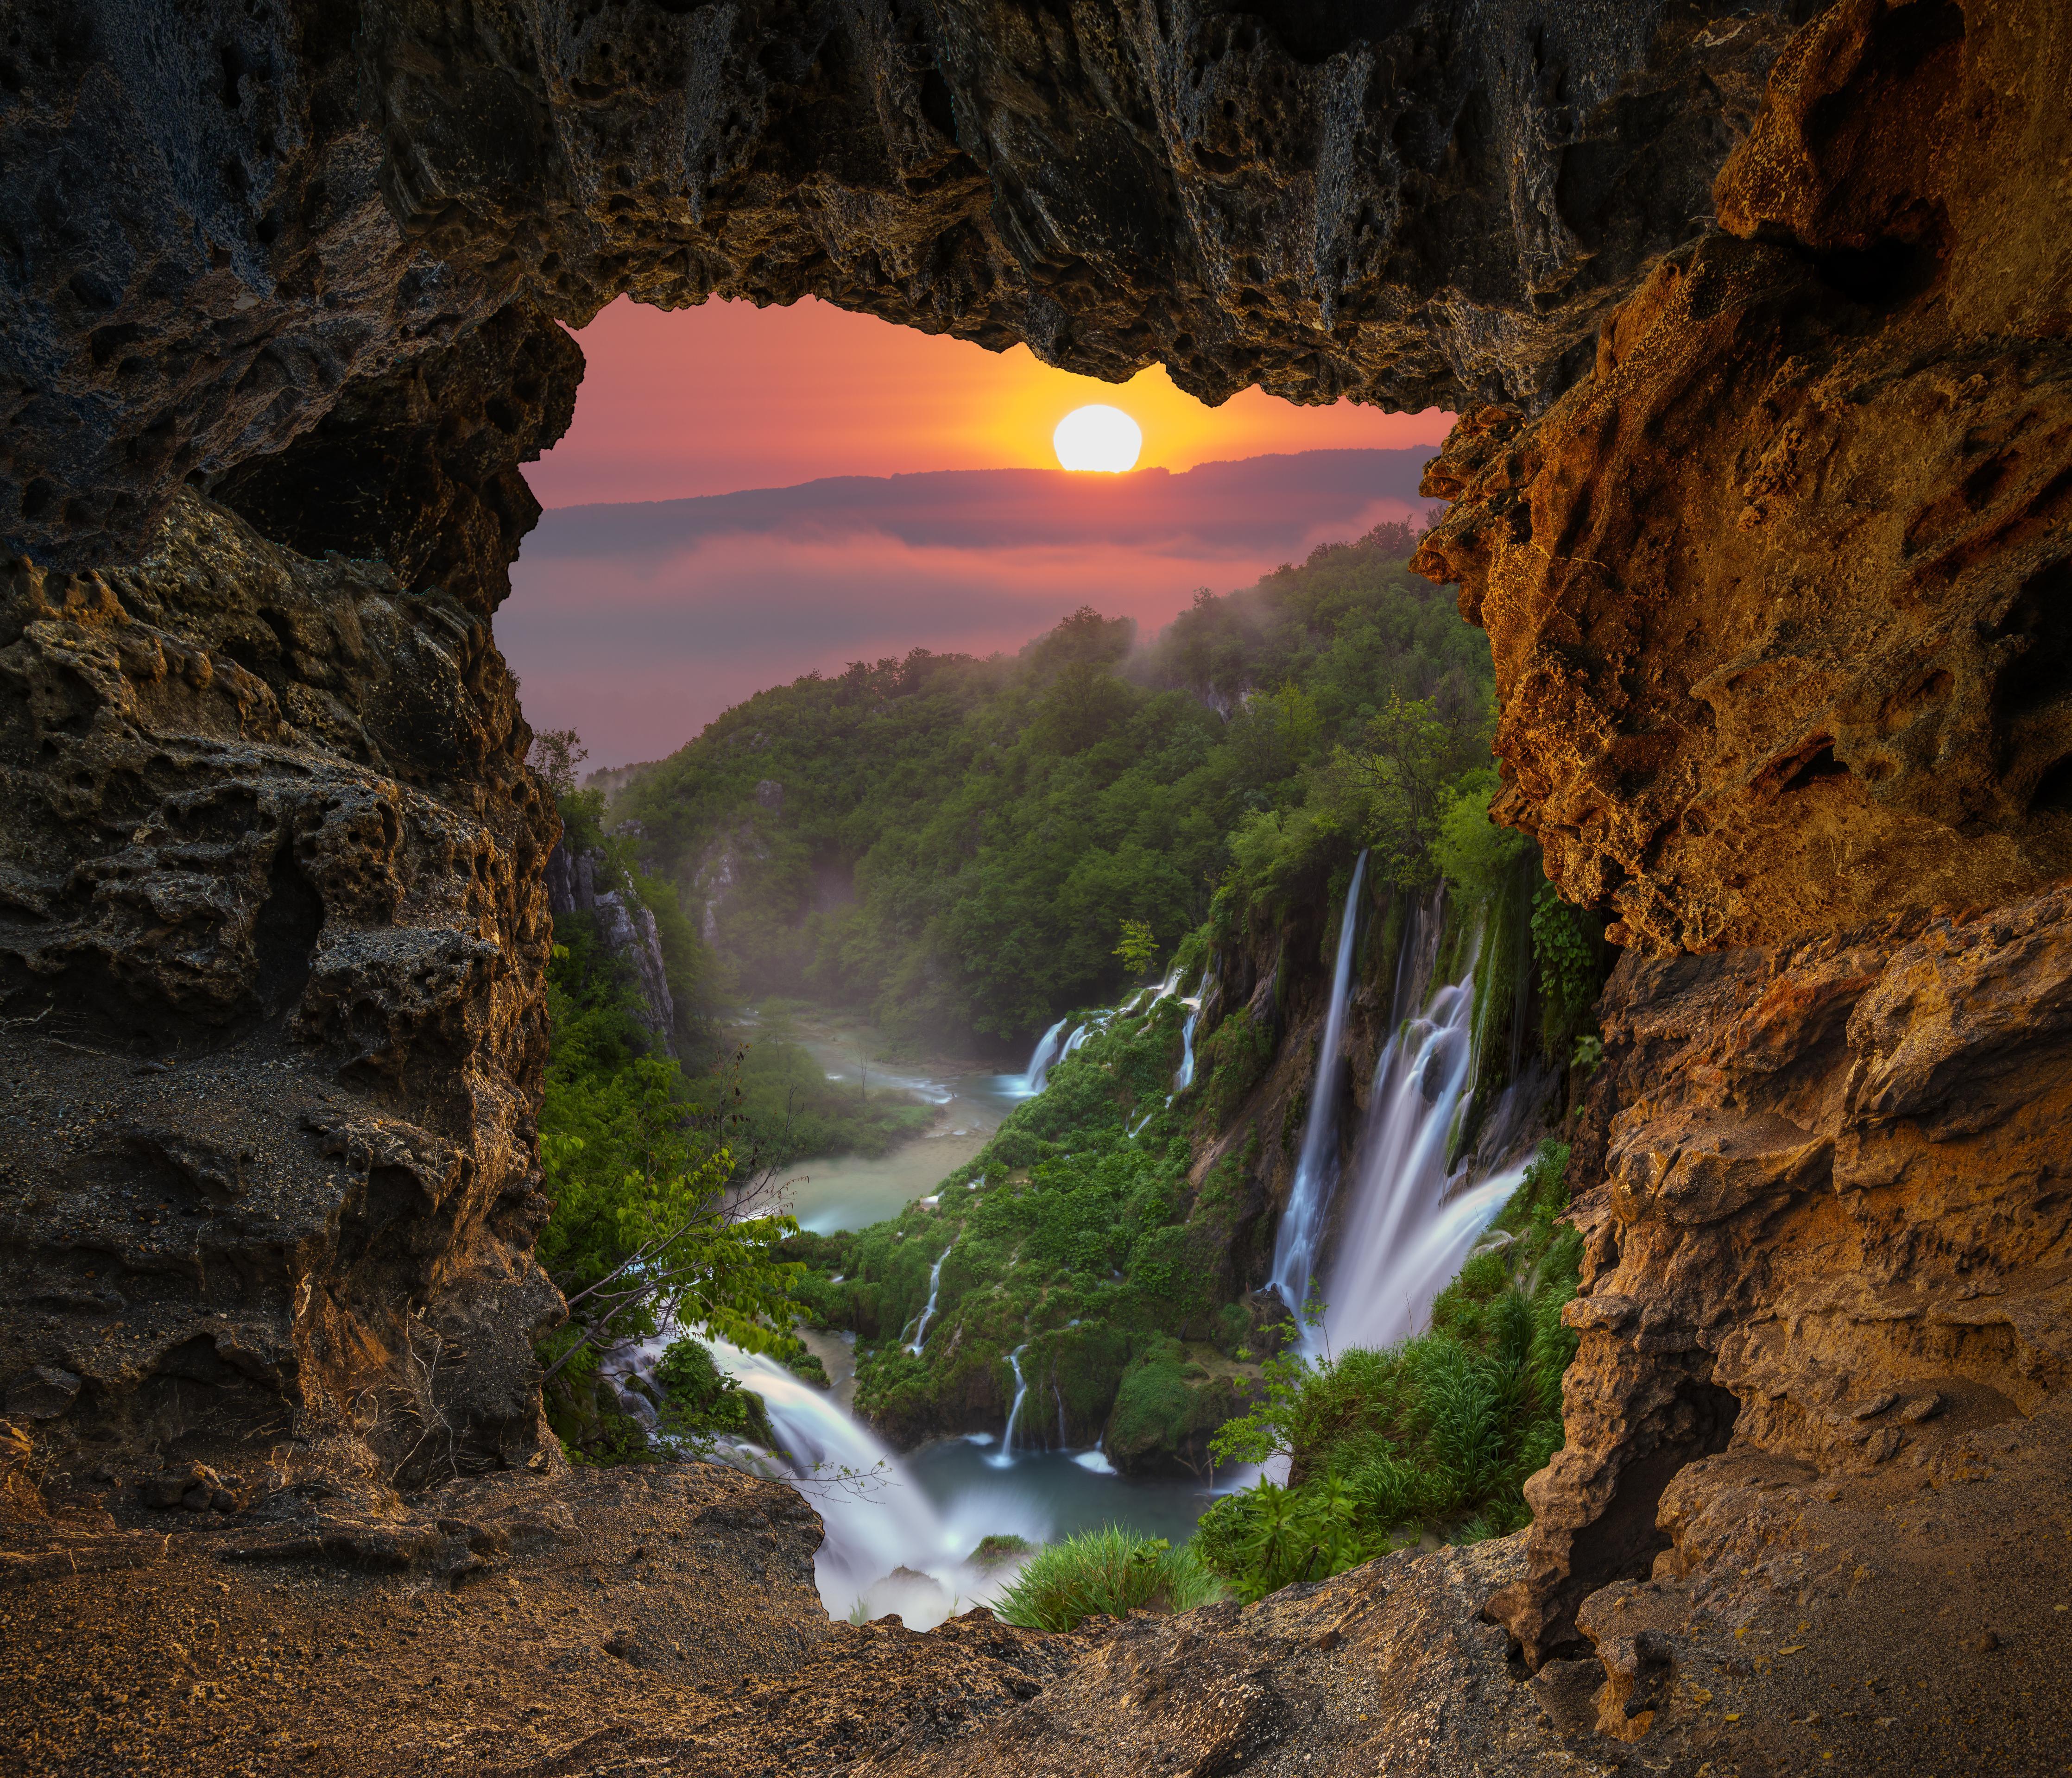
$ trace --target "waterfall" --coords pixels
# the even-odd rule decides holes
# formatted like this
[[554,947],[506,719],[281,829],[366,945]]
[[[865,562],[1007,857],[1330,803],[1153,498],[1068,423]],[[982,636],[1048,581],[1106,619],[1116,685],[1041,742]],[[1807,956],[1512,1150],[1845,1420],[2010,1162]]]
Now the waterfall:
[[1341,921],[1329,1004],[1313,1082],[1296,1174],[1276,1236],[1270,1283],[1286,1304],[1300,1315],[1314,1274],[1317,1247],[1323,1231],[1336,1172],[1335,1118],[1340,1045],[1350,987],[1359,891],[1367,855],[1363,851],[1348,886]]
[[[1326,1332],[1334,1347],[1384,1347],[1421,1330],[1432,1301],[1523,1178],[1522,1167],[1477,1183],[1470,1162],[1449,1170],[1449,1148],[1459,1114],[1473,1083],[1474,959],[1471,955],[1460,979],[1438,988],[1417,1016],[1403,1020],[1382,1054],[1342,1211],[1336,1256],[1330,1267]],[[1420,993],[1436,959],[1441,922],[1436,905],[1411,934],[1424,955],[1404,959],[1412,972],[1398,982]]]
[[[824,1391],[798,1378],[777,1361],[710,1337],[705,1342],[722,1369],[763,1398],[779,1447],[778,1455],[766,1456],[753,1446],[735,1454],[734,1460],[800,1484],[824,1521],[825,1536],[815,1562],[818,1591],[831,1615],[841,1617],[902,1566],[937,1571],[952,1584],[943,1591],[945,1603],[960,1586],[968,1597],[972,1590],[954,1560],[964,1534],[947,1521],[891,1450]],[[645,1371],[658,1361],[668,1341],[659,1338],[637,1349],[635,1361]],[[936,1622],[948,1613],[924,1601],[901,1599],[888,1608],[918,1609]]]
[[1027,1393],[1027,1386],[1019,1361],[1026,1343],[1009,1353],[1008,1360],[1016,1382],[1016,1389],[1000,1452],[988,1457],[986,1460],[993,1468],[1010,1468],[1015,1460],[1014,1443],[1015,1428]]
[[1189,1012],[1182,1026],[1183,1054],[1181,1064],[1174,1078],[1174,1091],[1176,1094],[1191,1087],[1194,1076],[1195,1061],[1193,1040],[1200,1008],[1198,1004]]
[[936,1313],[940,1276],[944,1263],[954,1245],[954,1241],[936,1259],[931,1271],[929,1295],[911,1343],[907,1349],[913,1355],[920,1356],[928,1326]]
[[1018,1096],[1032,1097],[1040,1094],[1046,1084],[1049,1070],[1059,1058],[1061,1042],[1067,1020],[1061,1019],[1047,1029],[1039,1040],[1022,1076],[1005,1076],[1001,1078]]

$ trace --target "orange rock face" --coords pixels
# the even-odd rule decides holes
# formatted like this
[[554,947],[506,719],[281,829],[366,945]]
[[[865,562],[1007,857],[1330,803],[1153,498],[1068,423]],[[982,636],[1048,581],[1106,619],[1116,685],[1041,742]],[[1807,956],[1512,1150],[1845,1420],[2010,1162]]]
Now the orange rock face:
[[1648,1572],[1688,1603],[1764,1560],[1769,1533],[1708,1542],[1689,1527],[1734,1519],[1753,1464],[1782,1464],[1799,1486],[1938,1487],[1955,1450],[2064,1409],[2072,1355],[2072,62],[2062,8],[1848,0],[1802,31],[1774,68],[1768,105],[1716,183],[1720,233],[1668,258],[1602,330],[1595,370],[1536,421],[1503,407],[1467,417],[1429,470],[1425,491],[1453,503],[1418,561],[1491,635],[1501,699],[1502,818],[1536,834],[1563,893],[1614,913],[1626,954],[1601,1006],[1606,1062],[1593,1084],[1577,1156],[1591,1259],[1569,1318],[1582,1341],[1566,1384],[1567,1446],[1526,1490],[1536,1512],[1523,1574],[1491,1603],[1536,1665],[1594,1643],[1622,1736],[1644,1731],[1638,1677],[1621,1685],[1614,1588]]
[[1777,942],[1856,927],[1901,906],[1988,907],[2072,873],[2072,247],[2064,171],[2072,142],[2066,35],[2048,6],[1839,6],[1796,38],[1774,72],[1769,105],[1716,185],[1722,234],[1669,258],[1602,331],[1596,369],[1535,424],[1503,408],[1466,418],[1429,471],[1425,491],[1454,503],[1419,559],[1432,576],[1462,583],[1462,610],[1491,634],[1503,707],[1503,818],[1537,835],[1564,894],[1615,911],[1625,942],[1663,951]]
[[1602,1154],[1601,1183],[1583,1202],[1593,1270],[1567,1316],[1582,1339],[1566,1385],[1567,1446],[1526,1489],[1536,1511],[1526,1577],[1497,1606],[1536,1660],[1573,1637],[1577,1608],[1597,1587],[1644,1568],[1669,1539],[1656,1521],[1662,1488],[1685,1464],[1731,1448],[1782,1457],[1824,1477],[1872,1474],[1899,1458],[1924,1459],[1932,1438],[2023,1421],[2064,1396],[2072,1378],[2072,1160],[2062,1136],[2072,1115],[2072,895],[2059,889],[1963,924],[1946,918],[1844,939],[1819,938],[1782,951],[1622,963],[1601,1008],[1608,1054],[1585,1117],[1587,1152]]

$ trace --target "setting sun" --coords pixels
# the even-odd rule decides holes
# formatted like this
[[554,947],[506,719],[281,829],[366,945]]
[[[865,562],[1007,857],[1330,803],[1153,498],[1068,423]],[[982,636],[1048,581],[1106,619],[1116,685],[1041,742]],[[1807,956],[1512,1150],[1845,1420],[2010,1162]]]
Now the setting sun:
[[1109,404],[1096,404],[1082,407],[1067,414],[1057,425],[1052,439],[1060,466],[1067,470],[1122,473],[1134,468],[1142,448],[1143,437],[1141,427],[1128,414]]

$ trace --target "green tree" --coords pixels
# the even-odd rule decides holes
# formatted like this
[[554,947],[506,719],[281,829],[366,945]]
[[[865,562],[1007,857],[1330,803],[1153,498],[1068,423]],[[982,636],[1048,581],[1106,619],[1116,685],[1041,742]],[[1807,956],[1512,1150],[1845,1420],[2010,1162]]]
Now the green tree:
[[1121,923],[1120,940],[1112,954],[1122,959],[1126,969],[1133,975],[1141,975],[1150,971],[1157,954],[1157,943],[1151,925],[1145,921],[1125,919]]

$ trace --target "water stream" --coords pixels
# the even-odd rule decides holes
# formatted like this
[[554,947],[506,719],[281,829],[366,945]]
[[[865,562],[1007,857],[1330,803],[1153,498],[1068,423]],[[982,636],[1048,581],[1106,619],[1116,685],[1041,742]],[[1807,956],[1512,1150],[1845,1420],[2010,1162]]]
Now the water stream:
[[1363,851],[1355,867],[1343,905],[1326,1016],[1317,1057],[1295,1176],[1276,1236],[1270,1282],[1285,1303],[1300,1314],[1308,1298],[1337,1177],[1336,1116],[1343,1026],[1350,983],[1359,893],[1367,857]]
[[1321,1334],[1305,1330],[1305,1346],[1383,1348],[1422,1330],[1435,1296],[1453,1275],[1523,1177],[1522,1164],[1485,1177],[1451,1154],[1474,1076],[1474,946],[1457,979],[1431,989],[1444,927],[1443,891],[1415,909],[1398,964],[1390,1037],[1379,1057],[1366,1115],[1355,1144],[1339,1212],[1335,1252],[1320,1266],[1322,1238],[1330,1222],[1331,1158],[1335,1153],[1335,1041],[1342,1023],[1341,979],[1351,929],[1350,901],[1342,926],[1340,959],[1297,1177],[1276,1241],[1275,1281],[1285,1302],[1298,1308],[1310,1280],[1323,1271],[1327,1308]]
[[989,1466],[997,1468],[1010,1468],[1015,1461],[1015,1431],[1027,1393],[1027,1383],[1020,1364],[1022,1353],[1026,1349],[1026,1344],[1010,1351],[1007,1360],[1014,1378],[1015,1390],[999,1452],[988,1460]]
[[878,1156],[849,1155],[803,1160],[787,1172],[786,1199],[804,1228],[818,1234],[856,1229],[898,1214],[907,1204],[933,1191],[942,1178],[976,1156],[1016,1103],[1029,1095],[1026,1075],[991,1074],[980,1064],[941,1057],[920,1066],[871,1060],[867,1034],[832,1017],[801,1020],[790,1034],[817,1060],[829,1080],[862,1084],[866,1070],[870,1090],[902,1092],[937,1109],[930,1129]]
[[919,1356],[923,1350],[927,1329],[936,1312],[942,1267],[952,1248],[946,1247],[934,1263],[930,1274],[928,1297],[915,1331],[913,1340],[907,1349],[911,1354]]
[[[1056,1448],[1046,1449],[1042,1427],[1027,1425],[1029,1386],[1019,1347],[1007,1358],[1017,1384],[1004,1435],[947,1438],[900,1456],[849,1411],[854,1360],[842,1342],[821,1337],[813,1342],[838,1386],[823,1391],[771,1359],[707,1340],[721,1367],[764,1399],[778,1450],[737,1446],[731,1460],[796,1482],[821,1514],[827,1532],[815,1567],[819,1591],[832,1615],[899,1613],[911,1628],[926,1628],[971,1604],[994,1599],[1018,1564],[972,1562],[986,1537],[1019,1537],[1032,1546],[1112,1521],[1178,1542],[1187,1536],[1212,1496],[1200,1481],[1121,1477],[1100,1451],[1067,1447],[1060,1402]],[[871,1086],[906,1090],[942,1108],[936,1129],[874,1161],[851,1157],[802,1163],[791,1189],[803,1224],[818,1231],[860,1227],[934,1191],[942,1177],[976,1152],[1014,1104],[1042,1091],[1056,1063],[1115,1018],[1155,1003],[1177,986],[1172,978],[1079,1024],[1061,1020],[1042,1035],[1022,1074],[982,1075],[943,1062],[926,1074],[870,1066]],[[832,1078],[858,1079],[863,1044],[830,1024],[799,1032]],[[937,1311],[946,1247],[932,1266],[928,1299],[907,1343],[918,1353]],[[652,1369],[667,1342],[658,1341],[631,1355],[636,1366]],[[1198,1002],[1191,1001],[1183,1072],[1191,1078],[1191,1022]],[[627,1407],[653,1419],[639,1397],[627,1397]]]

